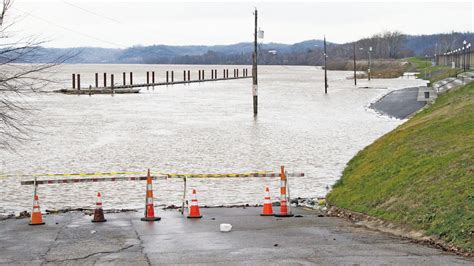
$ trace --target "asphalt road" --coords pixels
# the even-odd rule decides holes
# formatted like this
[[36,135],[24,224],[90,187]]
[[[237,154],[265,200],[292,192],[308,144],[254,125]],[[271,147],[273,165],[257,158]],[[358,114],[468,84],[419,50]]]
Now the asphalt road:
[[404,119],[413,113],[425,106],[426,102],[421,102],[417,101],[419,87],[415,87],[411,88],[407,88],[393,91],[388,94],[376,102],[369,106],[382,114],[394,117],[400,119]]
[[[152,223],[140,221],[141,212],[106,214],[107,223],[90,223],[91,217],[80,213],[72,213],[44,216],[47,225],[37,226],[27,226],[28,219],[0,221],[0,264],[54,265],[59,264],[76,265],[105,264],[115,265],[126,264],[132,265],[185,264],[250,264],[254,265],[271,264],[361,264],[438,265],[473,264],[473,260],[448,254],[436,249],[412,243],[407,240],[359,227],[339,218],[319,217],[313,212],[300,209],[294,211],[303,217],[286,218],[264,217],[259,216],[260,208],[217,208],[213,209],[200,209],[204,216],[201,220],[191,220],[183,217],[176,210],[156,211],[163,219],[159,222]],[[219,232],[219,223],[232,223],[233,229],[228,233]]]

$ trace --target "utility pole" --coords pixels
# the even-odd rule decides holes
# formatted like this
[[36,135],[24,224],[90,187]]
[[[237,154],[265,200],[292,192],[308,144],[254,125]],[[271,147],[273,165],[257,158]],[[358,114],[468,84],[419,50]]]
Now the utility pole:
[[371,54],[372,48],[370,45],[368,52],[368,79],[370,82],[371,78]]
[[327,82],[327,54],[326,43],[326,39],[324,35],[324,71],[325,87],[325,94],[327,94],[328,85]]
[[356,67],[356,44],[354,41],[353,48],[353,55],[354,71],[354,85],[357,86],[357,82]]
[[254,116],[256,116],[258,112],[258,89],[257,68],[257,19],[257,9],[255,9],[254,14],[255,19],[254,36],[254,44],[253,63],[252,72],[253,80],[253,84],[252,88],[253,94],[253,106]]

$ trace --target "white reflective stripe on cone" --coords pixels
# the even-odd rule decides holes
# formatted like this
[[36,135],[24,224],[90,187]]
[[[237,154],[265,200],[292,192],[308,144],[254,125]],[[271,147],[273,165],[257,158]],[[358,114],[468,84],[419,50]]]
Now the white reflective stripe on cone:
[[147,184],[147,190],[152,190],[152,184]]

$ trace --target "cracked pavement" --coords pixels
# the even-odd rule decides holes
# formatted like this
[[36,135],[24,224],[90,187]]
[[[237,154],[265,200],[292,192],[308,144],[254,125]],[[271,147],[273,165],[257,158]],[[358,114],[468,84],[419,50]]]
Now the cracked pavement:
[[[452,255],[437,249],[413,243],[407,240],[386,234],[369,230],[338,218],[328,217],[319,217],[313,212],[297,208],[293,211],[303,217],[281,218],[259,216],[260,208],[213,208],[200,210],[204,216],[201,220],[186,219],[176,210],[156,210],[157,215],[162,217],[162,221],[153,223],[140,221],[143,212],[133,212],[106,214],[107,223],[90,223],[91,217],[80,213],[70,213],[43,216],[46,225],[29,227],[27,219],[0,221],[0,264],[31,265],[142,265],[175,264],[360,264],[418,264],[433,265],[474,264],[472,259]],[[233,225],[232,231],[228,233],[220,233],[219,223],[229,223]]]

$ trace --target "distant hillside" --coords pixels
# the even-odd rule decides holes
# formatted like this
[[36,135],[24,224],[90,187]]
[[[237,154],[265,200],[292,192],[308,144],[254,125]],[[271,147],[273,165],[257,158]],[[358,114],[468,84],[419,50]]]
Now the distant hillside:
[[[40,48],[35,55],[22,61],[35,63],[51,61],[65,54],[72,56],[66,63],[107,63],[168,64],[250,64],[253,45],[250,41],[228,45],[215,45],[211,46],[197,45],[174,46],[168,45],[136,46],[124,49],[86,47],[74,48]],[[392,44],[385,41],[387,37],[382,34],[362,39],[356,42],[357,47],[374,47],[373,58],[395,58],[415,56],[433,55],[437,46],[438,52],[460,47],[463,39],[474,43],[474,33],[452,33],[447,34],[424,35],[418,36],[400,35],[397,45],[397,51],[389,49]],[[296,44],[266,43],[259,45],[259,64],[312,65],[321,65],[323,59],[322,54],[323,40],[307,40]],[[328,53],[330,60],[352,58],[352,43],[340,44],[328,42]],[[365,56],[363,52],[357,50],[358,56]],[[388,47],[388,52],[381,51]],[[272,50],[277,52],[268,53]],[[393,38],[389,41],[393,42]]]

